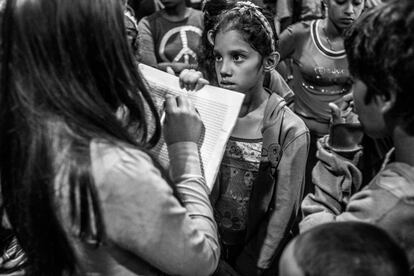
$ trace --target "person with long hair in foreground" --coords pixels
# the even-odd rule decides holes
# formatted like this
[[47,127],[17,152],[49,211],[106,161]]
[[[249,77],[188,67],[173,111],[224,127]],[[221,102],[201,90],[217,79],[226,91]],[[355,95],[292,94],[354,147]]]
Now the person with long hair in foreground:
[[2,29],[3,66],[1,73],[0,118],[1,179],[3,203],[18,240],[28,257],[28,275],[158,275],[163,273],[178,275],[210,275],[216,268],[220,255],[216,227],[205,181],[202,176],[196,142],[200,137],[202,123],[193,105],[184,97],[167,97],[165,103],[166,117],[163,134],[168,145],[171,162],[170,174],[166,173],[147,151],[159,140],[161,129],[159,117],[142,78],[134,65],[133,57],[127,43],[122,6],[120,0],[9,0],[6,5]]

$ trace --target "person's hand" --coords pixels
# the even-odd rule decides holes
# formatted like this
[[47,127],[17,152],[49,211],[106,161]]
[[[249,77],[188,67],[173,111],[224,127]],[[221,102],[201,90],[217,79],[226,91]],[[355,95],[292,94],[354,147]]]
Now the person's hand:
[[[24,275],[22,274],[18,274],[22,272],[21,268],[25,265],[27,259],[25,254],[18,243],[16,238],[14,237],[13,239],[8,246],[4,251],[0,257],[0,275],[2,275],[1,273],[8,271],[11,274],[6,274],[8,275]],[[13,270],[13,274],[12,273]]]
[[331,110],[331,121],[329,141],[329,145],[337,150],[341,150],[346,151],[355,149],[360,143],[363,137],[363,133],[362,128],[357,115],[353,111],[353,105],[352,94],[347,94],[338,101],[334,103],[330,103],[329,106]]
[[204,80],[202,73],[193,69],[185,69],[180,73],[179,78],[179,82],[180,88],[185,89],[191,91],[195,90],[196,91],[200,89],[209,83],[205,78]]
[[178,142],[182,142],[186,141],[193,142],[197,142],[201,136],[203,125],[201,118],[197,111],[193,105],[188,98],[184,96],[175,97],[168,94],[165,101],[165,120],[163,128],[164,134],[164,138],[168,146],[169,145]]
[[195,64],[190,64],[182,62],[161,62],[163,63],[158,63],[157,68],[171,74],[178,75],[184,70],[187,69],[193,69],[197,68]]
[[357,116],[353,111],[354,104],[353,99],[352,93],[350,93],[345,95],[338,100],[334,102],[329,104],[329,106],[331,110],[331,123],[332,125],[344,123],[359,123]]

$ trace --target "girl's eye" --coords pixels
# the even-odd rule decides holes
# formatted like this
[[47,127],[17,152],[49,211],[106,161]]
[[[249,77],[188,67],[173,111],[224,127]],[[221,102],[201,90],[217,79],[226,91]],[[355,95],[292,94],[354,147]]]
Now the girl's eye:
[[240,62],[244,60],[244,56],[240,55],[235,55],[234,54],[233,59],[235,62]]
[[216,62],[218,62],[222,61],[222,57],[218,55],[215,55],[214,58]]
[[357,5],[361,5],[362,3],[362,1],[358,0],[352,2],[354,3],[352,4]]
[[336,3],[340,5],[344,4],[347,0],[335,0]]

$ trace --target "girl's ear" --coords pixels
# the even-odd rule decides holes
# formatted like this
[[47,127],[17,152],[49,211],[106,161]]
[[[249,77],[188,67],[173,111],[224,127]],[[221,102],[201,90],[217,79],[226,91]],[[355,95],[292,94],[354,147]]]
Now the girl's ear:
[[383,95],[377,96],[377,102],[379,103],[381,112],[384,114],[388,113],[394,106],[396,101],[396,94],[394,91],[390,91],[388,95]]
[[212,46],[214,46],[214,37],[213,39],[214,34],[213,30],[209,30],[207,33],[207,37],[208,41],[211,45]]
[[275,68],[279,62],[280,58],[280,56],[278,52],[272,52],[271,54],[264,59],[264,69],[266,72],[275,69]]

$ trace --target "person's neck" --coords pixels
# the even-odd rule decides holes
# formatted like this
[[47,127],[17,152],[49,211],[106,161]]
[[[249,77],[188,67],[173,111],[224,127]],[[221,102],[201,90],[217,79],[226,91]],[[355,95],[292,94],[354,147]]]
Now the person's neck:
[[262,86],[245,93],[245,98],[242,105],[239,113],[239,117],[243,117],[255,110],[270,96]]
[[185,1],[182,2],[173,7],[167,8],[168,7],[164,8],[164,10],[165,14],[171,19],[179,20],[180,19],[184,19],[187,14],[188,10],[188,9],[186,6]]
[[395,148],[395,161],[405,163],[411,166],[414,166],[414,136],[408,135],[405,131],[400,128],[402,127],[397,126],[393,132],[393,140]]
[[329,37],[331,39],[342,38],[343,36],[344,30],[335,25],[333,21],[328,18],[327,17],[324,21],[323,28],[324,28],[326,33]]

